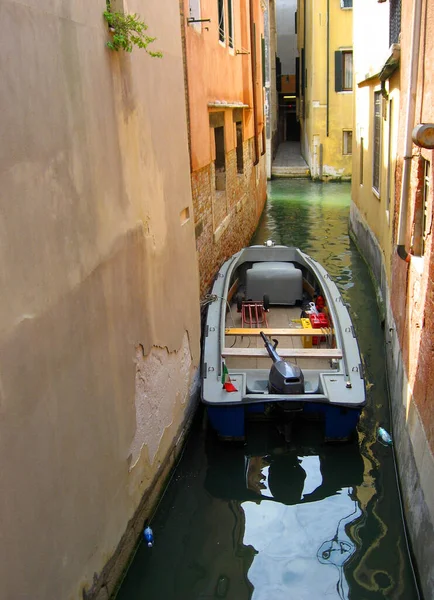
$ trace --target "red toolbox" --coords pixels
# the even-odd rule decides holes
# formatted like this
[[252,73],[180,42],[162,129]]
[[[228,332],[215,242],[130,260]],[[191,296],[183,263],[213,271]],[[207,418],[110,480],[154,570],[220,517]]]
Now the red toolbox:
[[[329,327],[329,323],[328,319],[326,315],[322,313],[312,313],[308,315],[312,328],[316,329],[327,328]],[[312,344],[317,346],[320,341],[324,341],[326,340],[325,336],[314,336],[312,339]]]

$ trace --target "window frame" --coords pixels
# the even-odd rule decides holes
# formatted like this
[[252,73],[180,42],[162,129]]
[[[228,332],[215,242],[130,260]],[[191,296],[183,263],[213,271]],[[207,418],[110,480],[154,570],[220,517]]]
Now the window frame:
[[[353,136],[353,130],[351,129],[343,129],[342,132],[342,154],[345,156],[352,156]],[[348,151],[348,140],[349,136],[351,138],[350,147],[350,151]]]
[[[343,50],[342,53],[342,91],[353,91],[353,50]],[[351,69],[350,78],[351,80],[350,87],[347,87],[345,83],[347,78],[347,71],[348,73],[347,67],[346,60],[346,56],[351,57]]]
[[[353,92],[353,48],[343,48],[335,51],[335,91],[339,93],[340,92]],[[347,79],[346,75],[348,72],[346,61],[346,56],[351,56],[351,87],[347,87],[345,84],[346,79]]]

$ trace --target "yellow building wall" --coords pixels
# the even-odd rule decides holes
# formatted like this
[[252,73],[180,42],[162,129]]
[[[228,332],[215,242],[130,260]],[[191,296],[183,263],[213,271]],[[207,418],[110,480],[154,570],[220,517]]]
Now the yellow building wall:
[[306,79],[304,120],[301,116],[301,144],[303,154],[310,167],[313,178],[334,179],[350,179],[352,170],[352,158],[350,154],[343,154],[343,131],[353,131],[353,91],[335,92],[335,50],[352,50],[352,10],[340,8],[339,0],[329,3],[329,15],[327,15],[327,0],[315,0],[311,2],[299,0],[299,52],[304,45],[305,51],[305,75]]
[[[374,94],[381,91],[381,84],[379,74],[389,54],[389,12],[387,3],[379,3],[375,0],[366,0],[363,6],[356,3],[354,10],[354,17],[358,25],[354,30],[354,57],[355,103],[354,122],[352,199],[360,214],[374,235],[383,254],[385,271],[390,286],[394,203],[395,193],[395,173],[397,149],[399,106],[400,97],[398,72],[385,82],[381,103],[380,184],[378,193],[373,187]],[[375,39],[375,44],[370,42]]]

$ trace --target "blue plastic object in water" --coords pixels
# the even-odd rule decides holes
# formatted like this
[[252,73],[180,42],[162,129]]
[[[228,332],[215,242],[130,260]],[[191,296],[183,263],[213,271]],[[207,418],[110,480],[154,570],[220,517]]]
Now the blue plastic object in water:
[[144,535],[145,543],[146,541],[148,547],[152,547],[154,544],[154,537],[152,529],[148,526],[144,529]]
[[392,439],[390,435],[383,427],[379,427],[378,430],[378,436],[379,440],[383,442],[386,445],[392,445]]

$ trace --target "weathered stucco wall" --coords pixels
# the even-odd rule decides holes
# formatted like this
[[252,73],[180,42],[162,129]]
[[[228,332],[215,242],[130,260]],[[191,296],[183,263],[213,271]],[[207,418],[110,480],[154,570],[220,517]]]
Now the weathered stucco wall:
[[[0,287],[0,512],[2,519],[0,562],[0,597],[5,600],[81,598],[112,556],[144,494],[156,495],[158,474],[166,472],[167,459],[187,417],[191,390],[199,359],[198,278],[193,225],[181,43],[178,3],[167,0],[154,4],[128,0],[128,11],[141,13],[158,41],[153,45],[165,55],[155,60],[142,51],[115,54],[104,47],[109,35],[102,15],[106,0],[84,3],[79,0],[26,2],[7,0],[0,3],[2,30],[0,112]],[[124,545],[124,561],[135,540],[136,529]],[[114,578],[101,593],[108,594],[114,585]]]
[[[200,7],[190,0],[181,0],[183,11],[184,40],[185,38],[191,160],[191,173],[196,239],[200,274],[200,291],[202,296],[209,290],[214,276],[224,260],[248,243],[259,221],[266,199],[266,184],[264,94],[262,63],[262,42],[264,34],[264,3],[259,0],[247,0],[243,2],[222,2],[221,27],[219,31],[219,4],[213,0],[202,0]],[[224,142],[217,157],[216,129],[222,129]],[[205,22],[187,23],[187,14],[199,19],[211,19]],[[239,153],[243,157],[243,166],[237,165],[237,144]],[[217,158],[221,164],[218,167],[219,184],[217,184],[216,167]],[[229,19],[229,10],[232,5],[232,19]],[[238,136],[236,123],[240,123]]]

